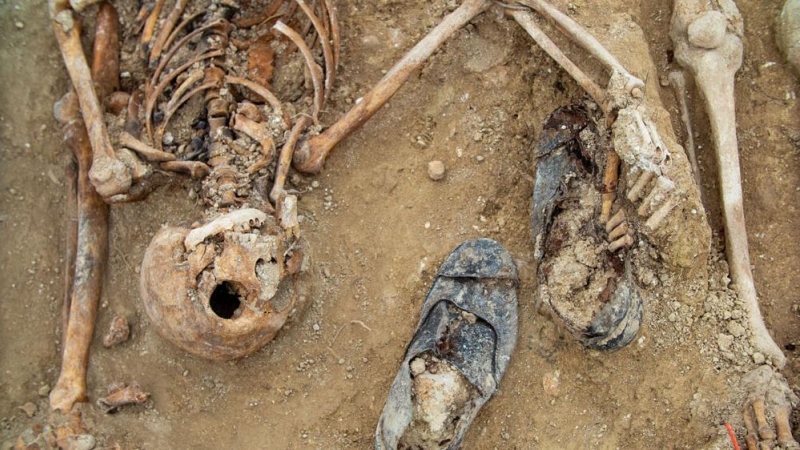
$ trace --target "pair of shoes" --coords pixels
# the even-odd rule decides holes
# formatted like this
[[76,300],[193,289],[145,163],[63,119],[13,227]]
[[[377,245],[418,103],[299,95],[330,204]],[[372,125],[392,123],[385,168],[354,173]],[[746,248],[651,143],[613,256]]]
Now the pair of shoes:
[[[418,325],[393,384],[376,429],[375,446],[377,450],[402,449],[457,449],[480,408],[493,396],[506,370],[516,343],[518,325],[517,300],[518,274],[510,254],[498,243],[489,239],[475,239],[462,244],[451,253],[441,267],[424,301]],[[555,110],[546,123],[535,153],[538,159],[531,220],[535,255],[539,266],[539,295],[585,346],[592,349],[617,350],[635,339],[642,316],[642,298],[632,278],[625,250],[609,251],[602,226],[596,224],[601,196],[597,184],[599,151],[582,144],[580,136],[591,124],[586,112],[580,107],[571,106]]]

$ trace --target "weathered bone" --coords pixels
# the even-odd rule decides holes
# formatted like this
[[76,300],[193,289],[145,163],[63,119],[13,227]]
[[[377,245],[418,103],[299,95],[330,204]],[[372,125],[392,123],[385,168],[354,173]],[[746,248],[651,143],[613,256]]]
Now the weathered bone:
[[315,124],[318,124],[318,117],[319,113],[323,107],[325,95],[325,86],[323,80],[322,70],[314,60],[313,55],[301,36],[293,29],[279,20],[273,28],[290,39],[297,47],[300,51],[303,57],[312,79],[314,91],[313,105],[311,114]]
[[777,37],[779,46],[784,53],[788,62],[790,63],[798,75],[800,75],[800,1],[796,0],[786,0],[780,15]]
[[281,151],[277,168],[273,187],[270,193],[270,199],[277,205],[282,195],[286,195],[284,187],[289,168],[290,168],[294,151],[301,134],[308,124],[308,116],[301,116],[296,123],[291,132],[290,135]]
[[732,0],[720,1],[720,11],[711,9],[711,4],[702,0],[677,0],[674,7],[670,34],[675,46],[675,57],[679,64],[690,71],[704,98],[711,125],[719,174],[726,238],[726,252],[732,278],[740,298],[746,307],[754,344],[759,351],[768,356],[776,367],[781,368],[785,363],[785,356],[769,334],[760,311],[751,270],[745,222],[735,118],[734,77],[742,62],[742,20]]
[[534,17],[530,12],[520,9],[509,9],[507,11],[526,31],[541,48],[554,60],[593,98],[596,103],[602,107],[605,105],[605,92],[563,53],[560,49],[541,29],[536,23]]
[[397,63],[389,71],[365,96],[340,119],[324,132],[303,142],[294,154],[293,165],[296,170],[307,173],[319,173],[327,156],[337,144],[364,123],[388,101],[405,82],[444,41],[490,5],[490,0],[465,0],[456,10],[449,14],[427,35],[419,42]]
[[105,397],[98,399],[97,404],[105,413],[109,413],[125,405],[137,405],[146,402],[150,395],[142,391],[138,383],[135,381],[127,386],[121,386],[117,385],[113,386],[109,389],[109,395]]
[[75,403],[84,401],[86,397],[86,372],[96,315],[100,299],[103,276],[103,268],[107,255],[107,244],[108,229],[107,225],[108,207],[89,181],[89,168],[91,164],[91,148],[84,124],[78,117],[65,126],[65,140],[74,153],[78,162],[78,238],[75,259],[75,274],[70,303],[69,318],[63,344],[61,373],[55,387],[50,394],[50,404],[52,409],[68,413]]
[[113,150],[105,123],[103,111],[94,88],[90,71],[81,45],[79,20],[73,15],[67,0],[49,0],[50,11],[55,34],[67,69],[80,102],[82,115],[87,128],[92,150],[92,162],[89,176],[92,183],[103,198],[127,192],[131,185],[131,174],[123,162],[118,159]]
[[625,79],[625,88],[628,93],[634,94],[636,89],[641,90],[644,86],[644,82],[628,72],[610,52],[603,46],[585,28],[544,0],[517,0],[518,3],[528,6],[553,22],[559,30],[583,48],[592,55],[611,72],[619,72]]
[[[56,385],[50,394],[50,408],[68,413],[76,402],[84,401],[86,396],[86,376],[89,354],[101,293],[103,277],[103,268],[106,262],[108,250],[108,207],[97,188],[90,183],[90,167],[94,165],[92,148],[87,130],[91,130],[80,120],[75,107],[66,107],[58,111],[66,125],[64,130],[65,140],[75,155],[78,165],[77,205],[78,209],[78,237],[75,258],[75,271],[66,333],[64,337],[61,371]],[[81,81],[89,80],[90,93],[94,94],[91,84],[92,77],[97,76],[99,92],[111,92],[113,87],[118,81],[116,77],[100,73],[104,70],[98,59],[109,59],[108,64],[117,68],[119,64],[118,17],[113,7],[106,3],[101,8],[97,17],[93,61],[94,72]],[[74,105],[74,99],[60,102],[65,105]],[[81,94],[67,93],[81,100]],[[81,51],[79,56],[85,65],[85,58]],[[102,113],[99,118],[104,130]],[[81,102],[82,113],[87,110]]]
[[218,218],[200,227],[194,229],[188,233],[184,241],[184,245],[187,251],[192,251],[199,244],[203,242],[206,238],[220,234],[226,231],[242,228],[257,227],[266,221],[267,217],[265,213],[259,210],[251,208],[247,208],[234,211]]
[[669,74],[668,79],[678,103],[686,134],[686,138],[684,144],[684,148],[690,161],[697,186],[701,186],[701,182],[699,166],[697,160],[694,142],[693,129],[688,105],[686,81],[682,71],[674,71]]

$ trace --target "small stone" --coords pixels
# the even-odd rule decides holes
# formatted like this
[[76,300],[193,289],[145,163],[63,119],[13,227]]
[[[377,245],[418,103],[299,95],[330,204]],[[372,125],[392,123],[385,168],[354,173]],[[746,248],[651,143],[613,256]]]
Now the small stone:
[[17,29],[23,29],[24,27],[24,23],[18,20],[14,21],[14,24]]
[[478,162],[483,162],[485,158],[483,157],[485,156],[479,155],[475,157]]
[[740,337],[744,335],[745,331],[744,327],[737,322],[729,322],[727,326],[727,331],[735,337]]
[[36,413],[38,411],[38,407],[33,403],[32,402],[28,402],[18,408],[23,411],[26,415],[28,418],[32,418]]
[[754,352],[752,356],[753,360],[755,364],[760,365],[765,363],[765,357],[762,353],[758,352]]
[[559,382],[560,374],[559,370],[554,372],[546,373],[543,377],[542,381],[545,394],[552,398],[556,398],[560,396],[560,380]]
[[87,434],[80,435],[72,436],[68,439],[69,444],[64,448],[68,448],[71,450],[93,450],[96,446],[96,440],[94,436]]
[[346,375],[346,379],[351,380],[353,377],[354,376],[350,373],[349,373]]
[[671,322],[676,322],[678,318],[678,316],[676,312],[673,312],[669,314],[668,319]]
[[725,37],[727,25],[727,21],[723,13],[716,11],[707,11],[694,20],[689,26],[687,31],[689,42],[696,47],[708,49],[715,49],[722,45]]
[[417,376],[421,374],[426,371],[426,366],[425,361],[421,358],[415,358],[410,365],[410,371],[413,376]]
[[171,145],[174,141],[174,137],[172,133],[170,132],[166,132],[163,137],[162,141],[164,145]]
[[311,184],[312,187],[316,189],[317,187],[318,189],[320,185],[319,181],[315,180],[313,180]]
[[445,167],[443,162],[438,160],[428,162],[428,174],[431,180],[438,181],[445,177]]
[[47,397],[50,391],[50,386],[48,385],[44,385],[40,387],[38,391],[38,395],[41,397]]
[[340,365],[343,365],[345,363],[345,359],[344,358],[340,358],[338,361],[339,366]]
[[631,426],[632,419],[632,415],[630,413],[626,415],[621,419],[621,425],[622,429],[626,430],[630,430]]
[[721,351],[727,351],[733,343],[734,337],[728,334],[720,333],[717,338],[717,345]]
[[316,332],[320,331],[320,326],[317,324],[313,324],[312,329]]
[[429,222],[425,222],[424,227],[426,229],[430,229],[431,225],[432,224],[428,221]]

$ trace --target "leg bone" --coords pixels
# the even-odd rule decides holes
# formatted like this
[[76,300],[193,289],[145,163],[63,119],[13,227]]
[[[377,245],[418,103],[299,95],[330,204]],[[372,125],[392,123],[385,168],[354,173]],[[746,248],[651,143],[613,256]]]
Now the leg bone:
[[[750,265],[744,211],[735,117],[734,76],[742,63],[741,18],[732,2],[721,3],[726,9],[719,11],[710,9],[710,4],[701,0],[680,0],[675,3],[670,34],[675,46],[675,55],[678,62],[692,73],[697,86],[704,98],[711,125],[719,174],[723,214],[726,233],[726,251],[732,279],[748,312],[748,318],[756,348],[772,359],[776,367],[781,368],[785,363],[785,356],[769,334],[760,311]],[[700,25],[718,32],[701,34],[712,39],[701,39],[693,32]]]

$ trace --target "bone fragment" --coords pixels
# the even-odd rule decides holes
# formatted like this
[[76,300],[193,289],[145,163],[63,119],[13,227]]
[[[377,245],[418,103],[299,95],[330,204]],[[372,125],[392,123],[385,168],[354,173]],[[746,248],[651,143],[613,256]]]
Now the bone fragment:
[[637,211],[640,216],[648,216],[654,208],[664,202],[667,198],[668,193],[675,189],[675,184],[671,180],[664,176],[660,176],[656,180],[655,184],[649,193],[642,202]]
[[187,174],[193,179],[198,180],[203,178],[208,175],[211,171],[210,167],[201,161],[168,161],[160,163],[160,167],[164,170]]
[[602,107],[606,104],[604,90],[601,88],[567,57],[560,49],[541,29],[537,24],[532,14],[526,11],[517,9],[507,9],[508,13],[519,23],[540,47],[564,69],[593,99],[596,103]]
[[141,43],[145,52],[147,47],[152,39],[161,11],[166,0],[155,0],[155,3],[146,20],[145,25],[140,40]]
[[605,226],[606,232],[610,232],[609,233],[623,223],[625,219],[625,214],[624,209],[621,209],[616,213],[606,222]]
[[77,165],[73,157],[70,157],[65,169],[65,186],[66,190],[65,201],[66,232],[65,255],[64,292],[64,296],[62,307],[61,352],[63,352],[66,339],[69,320],[69,315],[71,307],[72,289],[75,277],[75,260],[77,251],[78,231],[78,220],[76,216],[78,210],[77,187],[78,176],[77,169]]
[[625,77],[626,81],[626,89],[630,94],[636,89],[642,89],[644,85],[643,81],[629,73],[609,51],[597,41],[595,37],[583,27],[568,16],[560,11],[545,0],[517,0],[518,3],[528,6],[552,21],[560,31],[583,48],[593,56],[610,71],[617,71]]
[[629,246],[633,243],[633,237],[629,234],[627,234],[622,237],[616,240],[609,244],[608,249],[610,252],[614,252],[622,248]]
[[[323,56],[325,67],[325,76],[322,102],[320,107],[323,108],[331,92],[335,75],[335,63],[328,32],[325,26],[308,5],[302,0],[295,0],[300,7],[312,23],[320,38],[320,42],[323,52]],[[325,11],[325,5],[323,5],[321,10]]]
[[800,449],[800,444],[792,437],[790,420],[791,408],[789,405],[778,406],[774,411],[775,415],[775,422],[777,434],[777,444],[786,450],[796,450]]
[[300,135],[308,124],[309,118],[306,116],[301,116],[293,127],[289,137],[282,148],[275,175],[274,185],[270,193],[270,198],[277,206],[285,192],[284,187],[289,168],[291,167],[292,157]]
[[627,197],[629,201],[634,202],[638,200],[641,196],[647,186],[655,175],[653,172],[647,171],[643,171],[631,188],[627,193]]
[[130,385],[111,389],[109,395],[103,398],[98,399],[97,404],[105,413],[110,413],[123,406],[128,405],[137,405],[146,402],[150,395],[142,391],[138,383],[134,381]]
[[92,67],[91,72],[99,100],[103,103],[108,96],[119,89],[119,75],[120,71],[119,64],[120,43],[119,34],[119,19],[115,9],[109,2],[104,2],[100,7],[96,18],[95,39],[93,45]]
[[255,121],[242,114],[236,114],[232,124],[232,128],[247,135],[259,143],[262,154],[267,161],[271,160],[274,149],[274,139],[269,129],[266,125]]
[[458,8],[448,15],[427,35],[410,50],[363,98],[340,119],[323,133],[313,137],[302,143],[295,153],[293,163],[295,169],[307,173],[316,173],[320,171],[327,156],[337,144],[365,122],[387,102],[394,94],[423,63],[446,40],[459,29],[488,7],[492,3],[488,0],[465,0]]
[[155,149],[141,141],[137,139],[124,130],[120,135],[119,139],[120,145],[134,151],[148,161],[155,162],[175,161],[177,159],[175,155]]
[[669,82],[678,103],[681,114],[681,119],[685,128],[686,138],[684,143],[684,147],[691,164],[695,182],[699,188],[701,185],[700,172],[695,149],[693,131],[688,105],[685,76],[682,71],[673,71],[668,76]]
[[742,19],[732,1],[719,2],[719,7],[727,22],[723,36],[719,38],[720,45],[712,49],[703,48],[692,45],[688,29],[694,21],[715,13],[710,3],[700,0],[676,0],[671,21],[670,35],[675,47],[675,57],[679,64],[690,71],[705,101],[711,125],[719,177],[726,237],[726,252],[732,280],[746,309],[755,347],[771,359],[775,367],[782,368],[787,358],[769,334],[760,311],[750,265],[744,211],[735,117],[734,76],[741,65],[743,49],[741,40],[742,28]]
[[765,403],[762,398],[752,400],[752,405],[755,416],[757,426],[758,434],[762,441],[762,443],[771,443],[776,437],[766,418]]
[[318,124],[318,115],[324,105],[325,91],[325,86],[323,82],[322,68],[314,61],[313,55],[303,39],[299,34],[290,27],[278,20],[273,28],[290,39],[298,48],[303,56],[312,79],[314,90],[314,94],[312,110],[312,117],[315,124]]
[[340,45],[341,36],[340,29],[338,23],[336,9],[333,3],[333,0],[324,0],[324,4],[330,24],[330,35],[333,47],[334,67],[334,73],[337,69],[339,63],[341,43]]
[[109,348],[123,343],[129,339],[130,335],[130,327],[127,319],[123,316],[117,316],[112,321],[108,331],[103,338],[103,343],[104,347]]
[[624,235],[628,232],[629,229],[628,224],[624,223],[620,225],[613,229],[611,233],[609,233],[609,240],[613,241]]
[[96,315],[101,293],[104,265],[107,257],[108,207],[89,181],[89,168],[91,164],[91,149],[85,127],[81,120],[75,120],[66,126],[65,137],[67,144],[74,152],[78,161],[78,236],[75,267],[75,274],[70,303],[69,318],[63,345],[61,372],[55,387],[50,394],[50,407],[68,414],[76,402],[84,401],[86,397],[86,372]]
[[747,430],[747,434],[745,438],[748,450],[758,450],[758,441],[756,428],[754,424],[754,420],[751,412],[749,406],[745,406],[742,413],[745,425]]
[[650,231],[655,231],[669,214],[677,205],[679,203],[678,199],[674,197],[670,197],[654,211],[645,223],[645,227]]
[[601,213],[599,219],[601,224],[607,223],[610,218],[611,211],[613,203],[616,198],[616,193],[619,174],[620,158],[612,148],[606,152],[607,158],[603,181]]
[[[89,176],[92,183],[103,198],[127,192],[131,185],[131,175],[125,165],[114,154],[105,124],[104,115],[92,81],[92,76],[81,45],[79,22],[73,15],[66,0],[49,0],[49,3],[54,30],[67,70],[79,99],[81,110],[91,144],[92,152],[92,162]],[[109,19],[108,15],[97,17]]]
[[176,0],[175,5],[164,22],[153,45],[152,49],[150,53],[149,60],[151,67],[160,56],[167,41],[185,8],[188,3],[188,0]]
[[288,128],[291,126],[291,122],[287,112],[283,108],[279,99],[267,88],[247,79],[228,75],[225,78],[225,83],[239,85],[246,87],[262,97],[274,110],[278,114],[283,118],[284,125]]
[[227,213],[200,227],[194,229],[188,233],[184,241],[184,245],[187,252],[193,251],[197,245],[201,243],[208,237],[217,235],[225,231],[232,230],[239,228],[259,227],[266,221],[267,217],[265,213],[259,210],[252,208],[246,208]]

